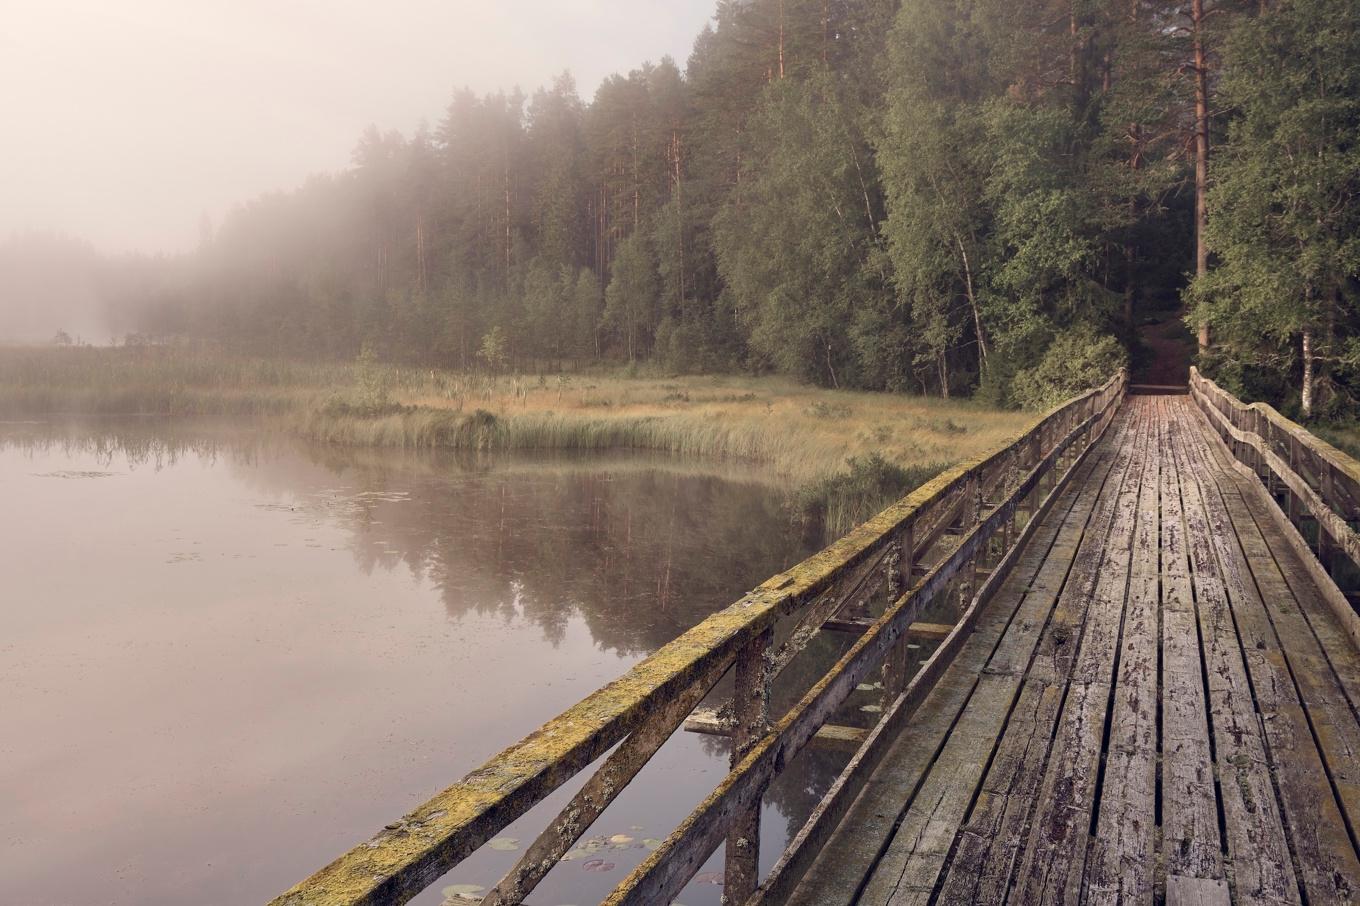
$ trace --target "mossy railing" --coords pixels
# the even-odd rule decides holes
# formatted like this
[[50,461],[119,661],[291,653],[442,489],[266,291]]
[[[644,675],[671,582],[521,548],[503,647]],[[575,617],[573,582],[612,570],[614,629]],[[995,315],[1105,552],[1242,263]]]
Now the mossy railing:
[[[519,903],[554,866],[727,673],[734,671],[734,698],[723,710],[732,742],[732,768],[708,798],[608,897],[611,905],[669,902],[725,840],[725,901],[778,903],[810,864],[823,837],[843,815],[890,740],[942,672],[972,627],[979,608],[1004,577],[1036,523],[1113,418],[1128,384],[1123,370],[1104,384],[1052,410],[1024,435],[991,453],[948,470],[807,560],[771,578],[442,792],[273,901],[274,906],[349,906],[405,903],[605,753],[609,756],[484,901],[484,905]],[[874,671],[882,671],[882,715],[846,768],[762,884],[758,871],[760,804],[769,784],[835,715],[851,693]],[[833,624],[858,626],[859,635],[844,654],[783,715],[770,716],[770,686],[813,637]],[[913,624],[927,605],[957,601],[958,621],[913,676],[908,670],[907,644]]]
[[1360,463],[1263,403],[1245,404],[1191,368],[1190,393],[1214,431],[1222,438],[1237,461],[1260,478],[1288,521],[1299,533],[1294,537],[1310,550],[1337,594],[1329,596],[1353,639],[1360,645],[1360,621],[1347,597],[1356,598],[1355,588],[1343,593],[1342,586],[1354,586],[1360,574],[1360,537],[1355,528],[1360,519]]

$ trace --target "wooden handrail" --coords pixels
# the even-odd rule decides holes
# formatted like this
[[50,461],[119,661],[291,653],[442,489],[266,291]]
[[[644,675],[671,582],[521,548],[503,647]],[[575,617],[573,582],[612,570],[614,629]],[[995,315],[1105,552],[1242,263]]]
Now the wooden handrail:
[[[405,903],[590,764],[623,741],[486,900],[487,904],[518,902],[603,811],[725,672],[735,667],[733,769],[704,803],[617,888],[610,902],[655,902],[679,890],[727,834],[727,897],[740,902],[756,892],[759,803],[770,780],[801,749],[870,671],[883,664],[885,679],[904,648],[907,629],[924,606],[951,588],[969,605],[955,628],[915,677],[898,676],[887,690],[881,729],[919,699],[970,628],[975,608],[1002,574],[1032,525],[1109,423],[1128,385],[1122,370],[1101,387],[1088,391],[1046,413],[1028,432],[980,459],[958,465],[928,482],[815,555],[770,579],[684,634],[430,800],[274,900],[272,906],[328,906]],[[772,726],[766,712],[776,659],[771,643],[777,622],[797,616],[802,639],[851,607],[866,604],[866,587],[888,594],[886,608],[839,662]],[[917,581],[912,570],[950,524],[960,533],[959,543]],[[976,561],[991,551],[1000,537],[1002,561],[978,590]],[[785,852],[782,877],[792,877],[802,862]],[[1012,531],[1023,510],[1028,517],[1023,532]]]
[[[1265,482],[1273,497],[1284,496],[1281,512],[1300,533],[1294,536],[1306,547],[1305,521],[1317,526],[1311,549],[1330,587],[1338,575],[1338,555],[1349,561],[1352,570],[1360,570],[1360,536],[1351,525],[1360,515],[1360,463],[1286,418],[1266,403],[1245,404],[1191,367],[1190,394],[1214,431],[1223,439],[1238,462]],[[1335,587],[1329,596],[1352,637],[1360,644],[1360,621],[1350,605]]]

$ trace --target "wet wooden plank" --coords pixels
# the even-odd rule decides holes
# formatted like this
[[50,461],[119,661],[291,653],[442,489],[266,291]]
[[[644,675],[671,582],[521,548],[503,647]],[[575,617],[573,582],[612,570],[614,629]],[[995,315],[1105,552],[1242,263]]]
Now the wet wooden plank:
[[1211,525],[1195,474],[1197,463],[1191,452],[1199,426],[1190,419],[1188,409],[1172,408],[1173,448],[1181,477],[1184,512],[1208,689],[1210,716],[1231,867],[1231,888],[1236,903],[1298,903],[1299,895],[1272,780],[1264,742],[1224,580],[1213,549],[1212,532],[1224,527]]
[[[1312,578],[1290,545],[1280,538],[1284,531],[1268,508],[1274,505],[1261,493],[1239,486],[1247,513],[1255,523],[1270,557],[1288,589],[1285,594],[1267,578],[1261,587],[1273,589],[1264,596],[1289,651],[1314,730],[1321,743],[1333,781],[1352,829],[1360,829],[1360,739],[1357,734],[1357,706],[1360,702],[1360,655],[1326,604],[1316,600],[1320,594]],[[1252,539],[1253,549],[1248,555],[1257,576],[1262,574],[1256,562],[1266,563]],[[1293,597],[1296,608],[1286,603]]]
[[[1093,481],[1098,488],[1113,469],[1115,447],[1108,443],[1098,449],[1075,477],[1070,490],[1032,539],[1019,564],[981,618],[977,629],[920,709],[909,729],[887,754],[841,824],[844,831],[831,839],[789,901],[793,904],[849,903],[860,887],[925,773],[929,770],[952,726],[974,691],[978,676],[1007,627],[1025,629],[1036,619],[1030,613],[1042,605],[1043,592],[1051,587],[1054,598],[1062,582],[1051,574],[1066,571],[1063,560],[1071,561],[1094,507],[1096,495],[1087,490]],[[1022,600],[1027,606],[1015,615]]]
[[1116,454],[1116,467],[1101,494],[1093,522],[1073,557],[1071,570],[1053,581],[1058,598],[1031,659],[1018,657],[997,658],[988,666],[999,674],[1023,678],[1020,694],[1000,734],[994,758],[983,779],[975,804],[958,834],[952,860],[941,885],[937,903],[1002,902],[1025,839],[1025,832],[1049,756],[1050,746],[1087,609],[1100,578],[1103,555],[1121,498],[1134,477],[1138,444],[1125,440],[1140,428],[1136,419],[1124,414],[1130,425]]
[[1153,900],[1155,854],[1158,675],[1160,639],[1159,606],[1159,558],[1161,474],[1160,442],[1164,408],[1159,398],[1140,403],[1152,412],[1154,421],[1148,442],[1154,446],[1140,492],[1122,640],[1096,834],[1087,863],[1087,903],[1094,904],[1146,903]]
[[1141,428],[1130,441],[1134,446],[1130,474],[1121,492],[1095,589],[1087,613],[1067,696],[1031,825],[1032,829],[1018,870],[1014,895],[1024,904],[1075,903],[1080,902],[1089,834],[1115,670],[1125,621],[1125,607],[1129,594],[1136,530],[1139,524],[1144,487],[1156,465],[1156,452],[1150,449],[1151,407],[1145,399],[1130,402]]
[[[702,707],[694,710],[683,722],[683,728],[688,732],[704,735],[731,737],[734,731],[731,720],[725,716],[720,708]],[[848,746],[852,751],[862,743],[869,733],[868,729],[834,724],[826,724],[819,728],[812,740],[813,744],[829,745],[844,748]]]
[[1225,881],[1196,877],[1191,877],[1173,874],[1167,877],[1165,906],[1227,906],[1231,902],[1227,885]]
[[[1330,678],[1311,631],[1298,617],[1298,602],[1293,598],[1234,486],[1235,474],[1209,450],[1211,439],[1201,434],[1190,448],[1212,531],[1211,539],[1225,579],[1274,770],[1293,853],[1309,903],[1345,903],[1360,895],[1360,864],[1340,810],[1325,761],[1329,750],[1332,764],[1354,764],[1360,733],[1352,715],[1336,708],[1341,691]],[[1310,719],[1302,699],[1310,697],[1317,704],[1317,714]],[[1270,599],[1274,614],[1269,613],[1263,597]],[[1317,655],[1309,664],[1309,648]],[[1225,496],[1222,484],[1231,489]]]
[[1218,815],[1218,794],[1209,733],[1207,701],[1185,526],[1179,464],[1171,451],[1173,429],[1167,408],[1160,432],[1164,463],[1161,481],[1162,682],[1162,849],[1168,905],[1176,895],[1183,903],[1216,902],[1210,895],[1227,898]]

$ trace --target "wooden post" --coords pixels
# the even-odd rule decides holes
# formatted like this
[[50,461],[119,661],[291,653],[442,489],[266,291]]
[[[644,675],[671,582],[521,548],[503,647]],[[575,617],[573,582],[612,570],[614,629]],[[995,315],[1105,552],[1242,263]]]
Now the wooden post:
[[[1033,520],[1037,512],[1040,495],[1040,482],[1036,482],[1034,486],[1026,496],[1023,503],[1024,510],[1026,517],[1026,524]],[[1037,437],[1032,435],[1026,447],[1026,472],[1032,470],[1042,459]]]
[[[969,531],[979,523],[981,508],[981,488],[975,472],[969,476],[965,488],[960,520],[965,532]],[[960,614],[967,607],[973,596],[976,586],[978,559],[976,550],[960,573],[961,578],[959,584]]]
[[[1289,468],[1298,475],[1298,443],[1296,438],[1291,435],[1289,441]],[[1287,514],[1291,524],[1298,525],[1296,495],[1290,489],[1287,493]]]
[[[908,634],[904,632],[885,657],[881,671],[881,681],[883,686],[882,705],[885,711],[889,703],[905,689],[907,681]],[[910,590],[914,584],[912,576],[915,560],[914,525],[910,524],[903,531],[899,541],[900,549],[898,567],[901,578],[899,586],[903,593]]]
[[[1334,562],[1334,545],[1326,524],[1319,519],[1318,524],[1318,556],[1324,570],[1335,580]],[[1334,482],[1331,464],[1325,460],[1320,463],[1319,476],[1319,494],[1324,505],[1335,513],[1341,509],[1334,503]]]
[[[766,629],[757,636],[738,654],[735,668],[733,741],[730,764],[734,769],[749,750],[768,728],[769,678],[765,657],[773,638],[773,629]],[[760,811],[763,793],[746,811],[735,816],[728,830],[725,853],[725,885],[724,898],[727,902],[742,903],[752,896],[759,884]]]

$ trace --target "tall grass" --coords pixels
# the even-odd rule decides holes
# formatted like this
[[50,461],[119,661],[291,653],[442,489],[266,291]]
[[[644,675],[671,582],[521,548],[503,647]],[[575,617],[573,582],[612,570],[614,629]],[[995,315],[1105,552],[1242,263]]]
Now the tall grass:
[[207,415],[260,415],[311,438],[330,443],[422,449],[605,451],[630,449],[761,463],[797,483],[817,482],[851,472],[846,463],[876,455],[881,462],[902,469],[934,468],[975,455],[1022,431],[1030,418],[1020,413],[994,411],[966,401],[945,401],[895,395],[818,390],[781,379],[736,377],[632,378],[608,373],[492,376],[362,363],[313,363],[234,356],[207,346],[0,350],[0,417],[28,417],[53,414],[202,416]]

